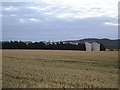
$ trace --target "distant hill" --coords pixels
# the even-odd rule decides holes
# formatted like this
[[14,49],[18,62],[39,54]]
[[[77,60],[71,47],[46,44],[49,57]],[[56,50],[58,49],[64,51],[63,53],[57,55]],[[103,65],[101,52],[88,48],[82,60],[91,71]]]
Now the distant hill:
[[66,42],[78,43],[91,42],[89,43],[95,42],[103,44],[106,48],[107,49],[118,49],[118,41],[120,41],[120,39],[113,40],[107,39],[103,39],[89,38],[85,38],[87,39],[75,40],[63,41]]

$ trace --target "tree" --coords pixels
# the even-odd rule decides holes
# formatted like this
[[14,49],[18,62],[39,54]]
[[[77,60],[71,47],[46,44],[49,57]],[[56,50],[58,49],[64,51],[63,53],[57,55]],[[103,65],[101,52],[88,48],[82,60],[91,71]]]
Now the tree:
[[105,51],[105,46],[102,44],[100,44],[100,51]]

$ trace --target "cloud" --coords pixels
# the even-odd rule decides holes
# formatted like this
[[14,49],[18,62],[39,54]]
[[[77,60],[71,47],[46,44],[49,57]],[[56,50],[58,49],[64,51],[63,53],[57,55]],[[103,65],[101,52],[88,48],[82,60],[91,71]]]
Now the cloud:
[[[10,2],[8,3],[4,3],[3,8],[3,18],[2,16],[3,22],[3,33],[5,38],[6,36],[6,40],[16,40],[18,36],[19,40],[22,40],[30,39],[33,40],[58,40],[73,39],[77,39],[89,37],[96,37],[101,38],[105,37],[112,38],[117,38],[117,36],[118,32],[116,28],[117,28],[117,0],[104,0],[104,2],[102,2],[103,0],[54,0],[40,0],[39,2],[23,3],[14,3]],[[13,38],[8,37],[10,36],[5,34],[7,33],[11,33],[11,36],[17,35]],[[30,38],[26,38],[22,37],[22,34],[26,35],[28,32],[27,36]],[[44,36],[48,34],[48,37]],[[13,8],[17,8],[18,9],[13,9]],[[32,33],[37,32],[34,34]],[[7,10],[4,9],[7,8]],[[32,34],[33,36],[30,35]]]
[[21,18],[20,17],[19,22],[23,23],[28,22],[29,24],[30,20],[32,22],[36,22],[40,21],[40,20],[33,18],[25,19]]
[[35,10],[40,10],[40,8],[35,6],[29,6],[25,8]]
[[[29,3],[25,3],[24,2],[24,7],[20,6],[17,8],[17,4],[14,5],[16,5],[14,8],[12,5],[8,7],[4,7],[3,11],[4,10],[7,11],[11,11],[20,9],[22,10],[16,13],[20,13],[19,12],[21,13],[24,12],[31,13],[31,12],[39,14],[43,14],[57,18],[65,18],[80,19],[84,18],[101,17],[108,17],[117,18],[118,16],[118,2],[119,0],[90,0],[89,1],[87,0],[82,1],[84,0],[41,0],[38,2]],[[23,3],[21,4],[22,6],[23,4]]]
[[28,19],[31,21],[38,22],[40,20],[33,18]]
[[[53,15],[59,18],[59,17],[62,18],[60,17],[65,18],[82,18],[97,17],[111,17],[116,18],[118,15],[118,9],[117,11],[118,6],[118,4],[117,6],[119,0],[103,0],[105,1],[101,0],[83,0],[85,1],[81,0],[40,0],[43,2],[47,4],[44,8],[42,8],[45,12],[45,9],[47,13],[48,11],[52,12]],[[40,7],[39,7],[35,10],[40,10]],[[71,13],[73,14],[70,14]]]
[[25,23],[26,21],[25,20],[21,18],[21,19],[18,20],[22,23]]
[[17,15],[13,14],[9,15],[12,16],[13,16],[13,17]]
[[70,17],[74,17],[76,16],[72,13],[62,13],[60,14],[56,14],[57,19],[58,18],[62,18],[67,17],[65,18]]
[[8,11],[14,11],[19,9],[12,6],[9,7],[3,7],[3,10]]
[[106,22],[103,24],[112,26],[116,26],[120,25],[120,24],[111,22]]

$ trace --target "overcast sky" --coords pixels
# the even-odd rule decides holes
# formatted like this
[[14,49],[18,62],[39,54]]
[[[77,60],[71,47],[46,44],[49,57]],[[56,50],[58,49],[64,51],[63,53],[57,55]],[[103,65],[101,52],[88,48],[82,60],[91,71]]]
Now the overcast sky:
[[118,11],[118,1],[120,0],[39,0],[39,2],[6,2],[2,3],[2,15],[1,15],[3,20],[2,25],[2,30],[3,40],[13,40],[42,41],[47,41],[52,40],[50,41],[65,40],[70,40],[88,38],[105,38],[114,39],[118,38]]

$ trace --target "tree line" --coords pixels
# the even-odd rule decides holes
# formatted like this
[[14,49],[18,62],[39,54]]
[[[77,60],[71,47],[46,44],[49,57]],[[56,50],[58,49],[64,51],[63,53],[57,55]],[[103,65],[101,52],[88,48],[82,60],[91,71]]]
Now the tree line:
[[[48,43],[42,42],[33,42],[27,43],[20,41],[8,41],[6,42],[2,42],[2,49],[39,49],[54,50],[80,50],[85,51],[86,49],[85,44],[83,43],[78,43],[77,45],[69,43],[57,42],[46,42]],[[103,51],[105,50],[105,48],[103,44],[100,44],[100,50]]]

